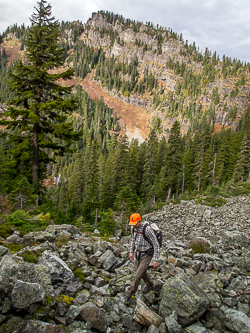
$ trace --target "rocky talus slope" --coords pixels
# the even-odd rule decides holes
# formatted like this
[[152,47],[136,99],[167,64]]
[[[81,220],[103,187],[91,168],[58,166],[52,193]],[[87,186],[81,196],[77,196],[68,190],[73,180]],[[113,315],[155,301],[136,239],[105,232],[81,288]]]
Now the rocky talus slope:
[[[31,233],[21,236],[17,233],[2,241],[0,248],[1,261],[0,266],[0,332],[72,333],[89,332],[109,332],[188,333],[250,332],[250,248],[249,243],[250,195],[235,198],[227,199],[227,203],[219,207],[210,207],[197,204],[193,201],[183,201],[179,204],[165,206],[162,210],[143,216],[144,220],[158,223],[163,230],[164,240],[160,258],[160,268],[156,271],[150,265],[150,273],[155,283],[155,290],[143,295],[140,287],[129,307],[124,305],[125,292],[134,274],[134,264],[129,261],[129,236],[122,236],[118,229],[113,238],[108,240],[101,238],[97,230],[93,236],[82,233],[73,225],[51,225],[44,231]],[[39,259],[36,264],[27,262],[23,259],[25,253],[36,255]],[[8,244],[23,244],[23,249],[14,254],[7,248]]]

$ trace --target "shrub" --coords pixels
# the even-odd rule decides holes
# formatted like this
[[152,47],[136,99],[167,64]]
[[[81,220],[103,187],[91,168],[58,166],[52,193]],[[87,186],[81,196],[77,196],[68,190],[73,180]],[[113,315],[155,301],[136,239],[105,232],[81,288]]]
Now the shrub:
[[206,239],[200,238],[196,238],[192,240],[188,243],[188,249],[192,249],[194,252],[195,253],[210,253],[210,244]]
[[70,238],[71,237],[67,236],[61,235],[63,236],[58,236],[55,240],[55,247],[56,249],[60,248],[68,243],[68,242]]
[[77,268],[79,269],[77,269],[74,271],[73,272],[76,278],[79,278],[79,281],[84,282],[84,275],[82,271],[80,270],[82,269]]
[[14,229],[18,229],[22,235],[32,231],[38,231],[45,230],[47,227],[49,223],[50,219],[50,215],[49,213],[45,214],[45,215],[41,213],[41,214],[35,216],[31,216],[30,213],[23,210],[18,210],[9,215],[4,215],[3,217],[4,221],[2,225],[2,226],[5,225],[13,228]]
[[0,236],[4,238],[6,238],[10,236],[12,233],[13,235],[13,231],[11,226],[9,225],[3,224],[1,225],[0,226]]
[[5,245],[11,252],[15,253],[18,252],[27,245],[21,244],[7,244]]
[[42,252],[46,251],[45,250],[37,251],[28,250],[24,250],[22,253],[18,254],[21,257],[26,261],[30,263],[37,263],[39,259],[40,255],[41,257]]
[[204,198],[200,198],[195,201],[197,203],[195,204],[199,204],[215,207],[221,206],[227,202],[226,199],[219,197],[221,198],[206,197],[202,197]]

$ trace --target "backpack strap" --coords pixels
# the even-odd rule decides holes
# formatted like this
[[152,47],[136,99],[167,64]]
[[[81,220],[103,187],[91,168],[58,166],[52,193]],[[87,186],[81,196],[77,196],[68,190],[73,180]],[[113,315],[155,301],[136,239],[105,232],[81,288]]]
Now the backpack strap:
[[[145,240],[153,247],[152,242],[150,241],[146,235],[146,228],[151,225],[147,222],[146,221],[143,227],[142,233]],[[139,233],[135,232],[135,231],[132,225],[131,228],[131,234],[133,238],[134,236],[135,242],[138,234]]]
[[143,235],[143,236],[149,244],[153,247],[153,245],[151,241],[150,241],[146,235],[146,229],[149,225],[150,227],[150,225],[147,221],[143,227],[143,233],[142,231]]

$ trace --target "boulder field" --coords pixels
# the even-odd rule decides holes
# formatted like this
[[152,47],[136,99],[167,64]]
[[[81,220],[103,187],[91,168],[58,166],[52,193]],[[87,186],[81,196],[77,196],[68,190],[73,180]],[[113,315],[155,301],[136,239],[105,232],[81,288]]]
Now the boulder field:
[[[143,281],[129,307],[124,305],[125,291],[129,285],[135,271],[134,263],[129,260],[129,250],[130,236],[123,236],[121,230],[117,230],[111,239],[102,238],[97,230],[92,234],[82,233],[74,225],[50,225],[45,231],[33,232],[22,236],[17,232],[1,242],[0,249],[0,332],[33,333],[65,333],[98,332],[191,333],[250,332],[250,246],[249,242],[250,206],[250,195],[226,199],[228,202],[219,207],[212,207],[196,204],[194,200],[167,205],[160,210],[143,216],[143,220],[158,224],[163,232],[163,244],[159,260],[160,266],[156,271],[151,264],[149,271],[155,283],[155,289],[144,296],[141,292]],[[12,254],[10,250],[10,244],[14,244],[22,249]],[[30,257],[37,259],[31,262]]]

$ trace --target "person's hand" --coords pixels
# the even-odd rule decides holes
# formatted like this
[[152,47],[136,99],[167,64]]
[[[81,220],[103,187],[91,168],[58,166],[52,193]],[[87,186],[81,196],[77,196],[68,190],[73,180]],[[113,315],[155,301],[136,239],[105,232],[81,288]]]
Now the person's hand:
[[160,264],[156,261],[153,261],[153,266],[155,270],[159,265]]
[[129,256],[130,260],[134,260],[134,258],[133,253],[130,253]]

